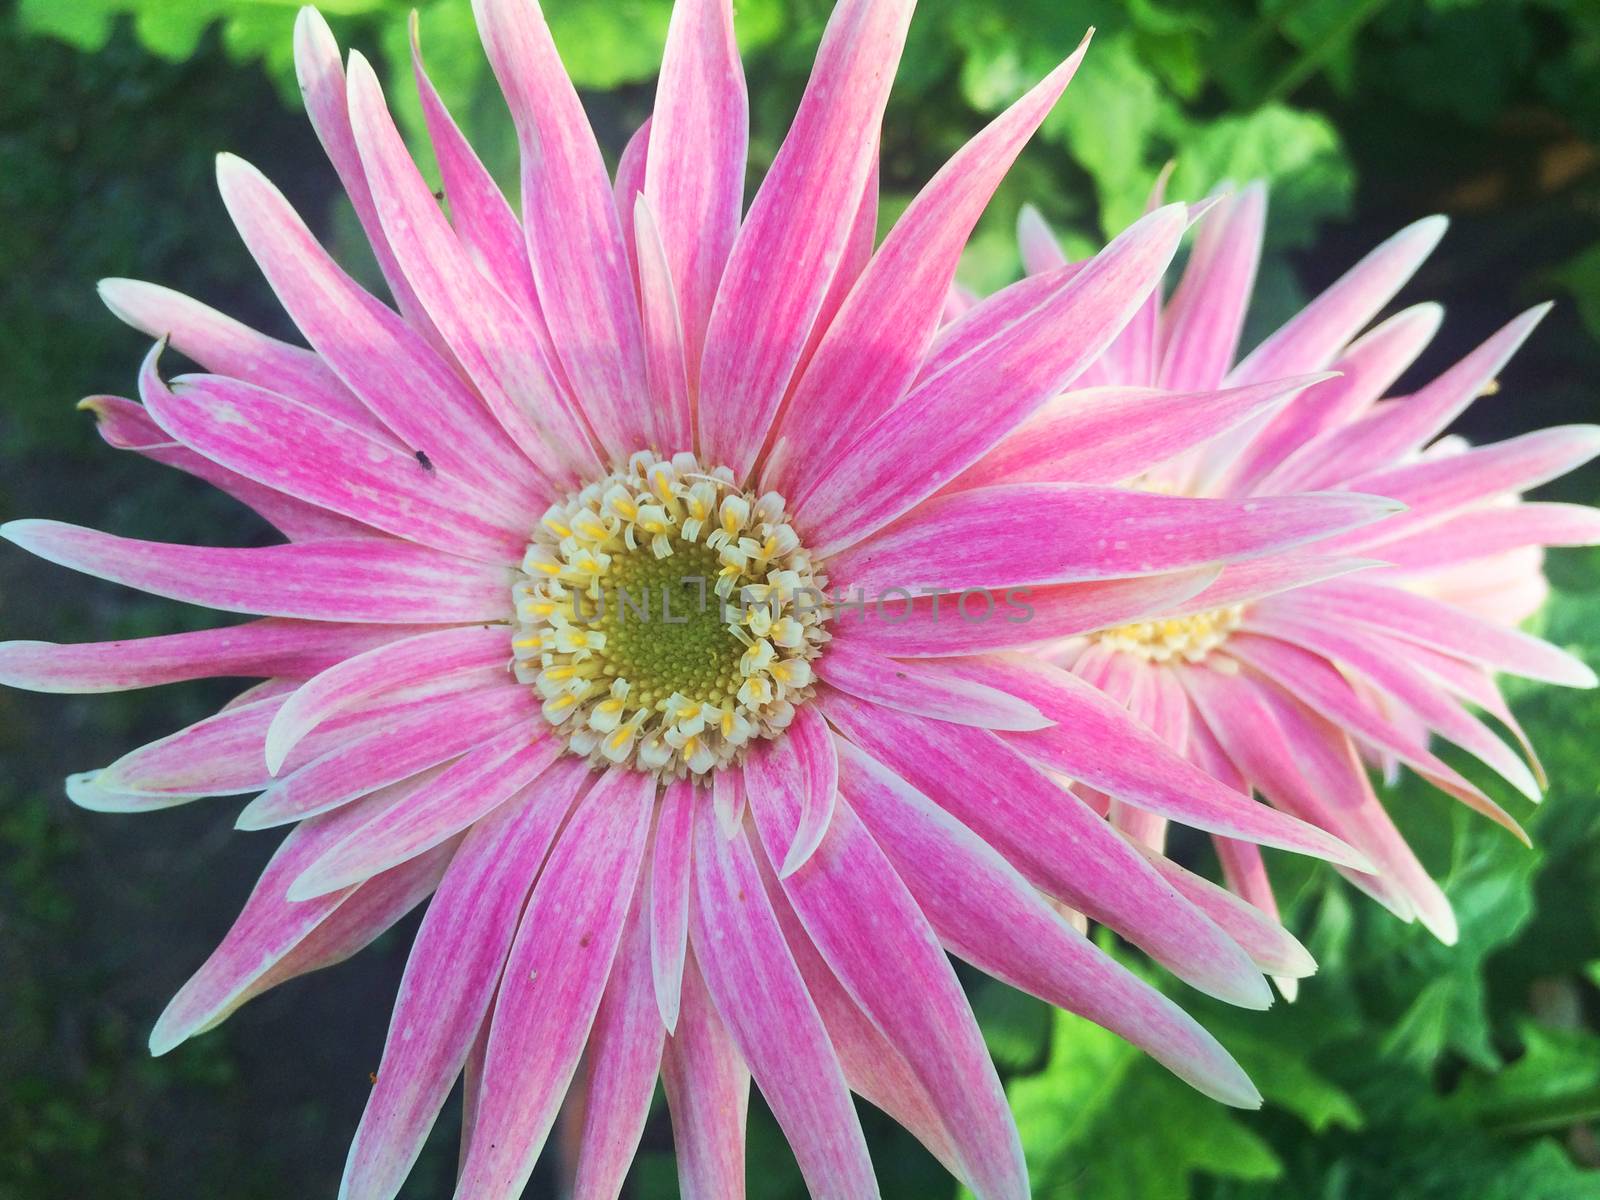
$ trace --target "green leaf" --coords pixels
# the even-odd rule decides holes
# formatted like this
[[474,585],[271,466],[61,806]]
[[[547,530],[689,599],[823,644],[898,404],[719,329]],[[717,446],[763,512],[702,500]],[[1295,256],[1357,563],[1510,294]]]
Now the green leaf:
[[1041,1001],[991,978],[978,983],[971,998],[972,1006],[991,1055],[1001,1070],[1019,1071],[1031,1068],[1043,1057],[1051,1032],[1051,1009]]

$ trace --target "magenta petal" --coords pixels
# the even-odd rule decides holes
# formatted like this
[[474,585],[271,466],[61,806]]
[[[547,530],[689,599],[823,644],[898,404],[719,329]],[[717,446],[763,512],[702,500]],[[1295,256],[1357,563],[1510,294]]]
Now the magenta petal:
[[[662,246],[679,301],[691,393],[697,390],[706,330],[722,274],[739,227],[744,188],[748,135],[748,104],[743,73],[734,34],[734,13],[730,0],[684,0],[673,7],[648,138],[653,150],[645,159],[643,190],[660,229]],[[621,209],[625,217],[632,212],[631,204]]]
[[905,713],[994,730],[1037,730],[1053,723],[1032,704],[996,687],[928,670],[914,662],[887,658],[848,639],[834,640],[816,664],[817,673],[824,681],[844,692]]
[[640,772],[615,767],[597,780],[577,807],[551,853],[519,925],[497,998],[477,1104],[475,1127],[455,1193],[462,1200],[516,1200],[533,1169],[573,1075],[610,976],[647,843],[656,781]]
[[364,654],[357,654],[324,671],[297,690],[275,717],[264,746],[268,769],[276,773],[295,744],[325,720],[366,699],[422,679],[444,678],[456,672],[503,665],[506,655],[506,629],[495,626],[434,631],[384,645]]
[[781,794],[799,804],[799,819],[789,827],[790,841],[786,843],[778,860],[780,876],[788,877],[811,857],[829,829],[836,799],[837,763],[833,738],[815,708],[809,705],[797,709],[794,720],[782,738],[753,745],[744,765],[744,789],[750,797]]
[[234,676],[306,679],[344,660],[425,630],[417,628],[264,619],[216,629],[102,643],[62,644],[33,641],[0,642],[0,684],[36,691],[79,694],[120,691],[193,679]]
[[700,386],[699,433],[706,460],[727,466],[742,480],[754,464],[807,342],[851,231],[859,201],[876,160],[876,134],[910,21],[912,6],[907,0],[842,0],[832,14],[796,117],[755,198],[730,253],[707,330]]
[[692,830],[697,788],[691,779],[676,780],[664,790],[658,811],[649,882],[649,940],[653,985],[661,1022],[668,1034],[675,1033],[680,1009],[687,938]]
[[532,0],[473,0],[482,41],[515,121],[522,155],[523,220],[539,298],[565,374],[607,455],[618,464],[642,446],[664,446],[648,404],[639,312],[611,182],[583,107],[564,69],[539,6]]
[[693,417],[685,354],[686,336],[664,246],[645,197],[639,196],[628,218],[635,227],[647,373],[659,425],[668,446],[690,447],[693,443]]
[[662,1061],[662,1081],[670,1112],[680,1192],[684,1200],[742,1200],[745,1195],[745,1134],[750,1075],[730,1035],[718,1017],[691,952],[685,963],[679,1028],[667,1042]]
[[23,520],[0,525],[0,536],[48,561],[151,593],[226,611],[285,617],[398,624],[503,621],[510,615],[510,573],[506,568],[472,562],[409,543],[387,539],[334,539],[258,548],[208,548],[139,541],[53,521]]
[[347,1159],[341,1193],[342,1200],[390,1200],[399,1190],[464,1063],[492,1001],[524,902],[586,769],[577,766],[551,771],[567,776],[561,789],[549,781],[480,821],[464,838],[420,927],[400,985],[377,1078]]
[[848,743],[840,743],[842,788],[950,950],[993,976],[1098,1023],[1144,1049],[1200,1090],[1226,1103],[1255,1108],[1261,1099],[1242,1071],[1219,1044],[1173,1002],[1112,959],[1071,926],[994,848],[892,773]]
[[1087,38],[1079,50],[959,151],[928,184],[902,215],[846,300],[799,381],[763,476],[764,484],[788,494],[811,482],[811,466],[826,461],[865,425],[881,416],[901,397],[919,367],[935,331],[962,248],[1002,177],[1069,83],[1087,46]]
[[[1029,1196],[1021,1145],[999,1081],[968,1003],[931,927],[873,839],[847,805],[840,800],[832,827],[813,858],[783,879],[783,889],[813,943],[857,1003],[905,1057],[935,1105],[953,1141],[966,1180],[980,1197]],[[784,848],[794,837],[802,813],[793,793],[752,787],[750,804],[770,861],[781,861]]]
[[694,862],[696,894],[691,917],[691,941],[711,998],[790,1143],[811,1194],[841,1198],[875,1198],[878,1193],[867,1149],[839,1062],[770,906],[743,830],[728,839],[716,826],[713,814],[703,805],[696,814]]
[[633,216],[638,200],[643,194],[647,163],[648,147],[653,118],[647,117],[629,138],[619,156],[613,188],[626,251],[632,275],[637,282],[637,254]]
[[951,724],[938,727],[825,690],[818,698],[830,722],[856,745],[987,840],[1038,888],[1113,928],[1196,987],[1233,1003],[1260,1008],[1270,1003],[1270,992],[1242,950],[1157,875],[1153,868],[1095,812],[1034,767],[995,734]]
[[[1470,509],[1431,525],[1416,533],[1374,547],[1369,551],[1394,568],[1385,574],[1414,574],[1449,568],[1532,547],[1600,545],[1600,513],[1588,505],[1531,502],[1505,507],[1494,506]],[[1519,622],[1544,601],[1541,594],[1534,604],[1506,618],[1511,622]],[[1521,582],[1539,588],[1542,577],[1536,576]]]
[[[856,435],[855,441],[808,473],[810,484],[794,497],[797,522],[815,553],[822,556],[854,544],[886,525],[965,470],[1077,376],[1125,324],[1144,296],[1157,284],[1181,237],[1185,219],[1181,206],[1171,206],[1141,221],[1044,297],[1038,305],[938,373],[915,386],[902,402]],[[1006,387],[996,390],[996,378],[1006,379]]]
[[665,1036],[653,990],[647,890],[641,878],[590,1035],[586,1064],[586,1089],[577,1152],[573,1200],[617,1200],[646,1124],[661,1062]]
[[1267,203],[1266,186],[1257,182],[1226,198],[1200,222],[1194,245],[1182,277],[1163,313],[1164,348],[1157,379],[1163,389],[1188,390],[1218,387],[1233,362],[1254,284],[1261,251]]
[[1250,558],[1372,523],[1397,511],[1398,506],[1387,499],[1347,491],[1239,500],[1193,498],[1086,485],[1036,483],[980,488],[932,499],[880,533],[829,558],[831,580],[873,598],[892,588],[994,589],[1154,574],[1232,559]]

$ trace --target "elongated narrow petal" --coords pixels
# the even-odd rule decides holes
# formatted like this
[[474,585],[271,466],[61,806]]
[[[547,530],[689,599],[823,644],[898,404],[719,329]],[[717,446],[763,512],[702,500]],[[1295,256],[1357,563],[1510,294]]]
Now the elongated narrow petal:
[[647,376],[667,445],[687,446],[693,443],[693,414],[686,355],[686,333],[665,249],[645,197],[640,195],[630,216],[635,228],[647,371]]
[[654,992],[661,1021],[668,1035],[676,1033],[681,1004],[687,938],[692,834],[697,788],[687,779],[673,782],[664,792],[659,809],[651,863],[649,895],[649,944]]
[[307,679],[343,660],[424,630],[401,627],[266,619],[216,629],[98,643],[62,644],[37,641],[0,642],[0,684],[34,691],[81,694],[120,691],[200,678],[235,676]]
[[141,394],[150,413],[172,436],[208,458],[262,484],[399,537],[441,550],[490,562],[515,560],[527,534],[486,516],[474,490],[428,469],[410,452],[269,391],[218,376],[180,376],[167,386],[156,373],[153,352],[141,376]]
[[843,0],[833,12],[797,115],[755,198],[730,253],[707,330],[700,386],[699,432],[702,451],[742,479],[753,465],[808,339],[850,232],[860,197],[876,158],[876,134],[912,14],[910,0]]
[[678,299],[690,391],[696,392],[707,326],[727,259],[738,231],[744,190],[749,118],[744,76],[734,36],[734,15],[731,0],[685,0],[673,7],[648,137],[653,150],[646,156],[643,186],[645,198],[657,220],[663,252]]
[[767,487],[801,491],[810,478],[810,466],[825,461],[856,432],[885,413],[906,391],[935,332],[962,248],[1005,172],[1069,83],[1087,47],[1087,38],[1078,51],[955,155],[928,184],[901,217],[847,299],[801,379],[779,430],[777,445],[763,477]]
[[1199,989],[1247,1007],[1264,1007],[1271,1002],[1266,985],[1240,948],[1158,876],[1154,869],[1097,814],[1032,766],[994,734],[953,725],[934,730],[885,709],[871,707],[834,693],[824,693],[819,699],[830,722],[852,742],[985,838],[1036,886],[1110,926]]
[[375,789],[410,778],[461,755],[512,726],[536,720],[538,702],[523,689],[503,680],[475,692],[441,697],[435,701],[391,708],[385,721],[372,723],[366,732],[347,731],[336,746],[289,771],[278,765],[279,777],[242,811],[236,823],[241,830],[266,828],[337,807]]
[[1107,793],[1121,801],[1201,829],[1359,867],[1367,865],[1349,847],[1315,827],[1260,806],[1193,767],[1118,704],[1071,673],[1018,655],[1002,659],[959,661],[949,667],[961,677],[1001,683],[1035,705],[1055,723],[1043,730],[1005,735],[1005,740],[1024,754],[1063,775]]
[[905,713],[996,730],[1036,730],[1053,723],[1032,704],[996,687],[928,670],[913,662],[893,660],[847,640],[833,642],[816,668],[821,678],[841,691]]
[[377,647],[377,651],[353,655],[308,681],[279,710],[268,733],[265,750],[269,770],[278,771],[292,746],[326,719],[359,702],[418,679],[430,679],[460,671],[491,667],[506,661],[505,629],[497,625],[436,631]]
[[475,826],[462,842],[417,934],[399,989],[377,1078],[348,1156],[341,1192],[342,1200],[393,1200],[463,1066],[491,1002],[527,895],[584,773],[577,768],[559,768]]
[[692,907],[691,934],[696,958],[716,1008],[794,1150],[802,1173],[814,1195],[876,1198],[878,1193],[865,1143],[838,1060],[769,905],[744,832],[725,837],[704,805],[696,814],[694,847],[695,902]]
[[1217,387],[1232,365],[1241,335],[1261,253],[1267,204],[1265,186],[1257,182],[1224,200],[1200,222],[1195,243],[1181,280],[1163,314],[1163,350],[1157,380],[1163,389],[1189,390]]
[[363,524],[264,486],[231,470],[178,442],[157,424],[142,404],[120,397],[99,394],[80,401],[78,407],[94,412],[97,433],[113,448],[133,451],[151,460],[201,479],[241,502],[291,540],[301,541],[331,538],[373,536],[378,532]]
[[1113,483],[1129,479],[1280,404],[1325,376],[1304,377],[1224,390],[1182,393],[1152,389],[1100,387],[1064,393],[1041,409],[953,482],[951,491],[1004,483],[1067,481],[1078,483]]
[[1105,1026],[1146,1050],[1192,1084],[1225,1103],[1256,1107],[1261,1099],[1244,1074],[1216,1041],[1172,1002],[1094,946],[1045,901],[1038,891],[989,843],[855,746],[840,742],[841,789],[890,859],[943,941],[956,954],[998,978]]
[[328,255],[281,194],[259,172],[238,158],[223,154],[217,164],[219,189],[236,227],[282,303],[312,346],[408,448],[426,453],[439,470],[518,496],[527,494],[533,467],[515,448],[452,367],[400,318],[361,289]]
[[315,352],[267,336],[183,294],[155,284],[130,279],[110,278],[98,282],[99,296],[115,316],[154,339],[167,341],[174,349],[212,372],[273,390],[368,431],[393,436]]
[[986,592],[969,600],[946,589],[925,588],[909,602],[901,590],[887,589],[877,597],[858,589],[848,589],[837,619],[838,636],[881,654],[914,658],[962,654],[1021,647],[1178,611],[1219,579],[1217,567],[1135,578],[1006,590],[997,596]]
[[498,994],[478,1098],[474,1132],[457,1185],[458,1200],[515,1200],[531,1173],[574,1072],[611,972],[648,840],[654,781],[641,773],[615,767],[593,784],[562,832],[523,915]]
[[[847,805],[841,801],[828,834],[811,860],[784,878],[783,888],[818,950],[863,1009],[904,1055],[934,1102],[954,1142],[963,1172],[980,1197],[1029,1196],[1020,1143],[999,1082],[972,1013],[931,927],[882,852]],[[756,789],[750,803],[770,862],[779,863],[796,834],[803,814],[793,794]]]
[[[1552,502],[1537,502],[1466,510],[1408,535],[1372,546],[1367,552],[1405,574],[1428,573],[1535,547],[1600,545],[1600,515],[1592,507]],[[1543,601],[1542,593],[1528,609],[1508,616],[1508,622],[1520,621]],[[1541,577],[1535,576],[1527,581],[1537,587]]]
[[809,859],[823,839],[832,820],[837,788],[837,763],[832,737],[815,709],[809,705],[796,711],[795,719],[784,738],[754,747],[744,765],[744,788],[749,797],[780,794],[798,803],[800,818],[788,828],[792,839],[784,846],[778,865],[781,876],[788,877]]
[[23,520],[0,525],[0,536],[48,561],[162,596],[232,612],[323,620],[399,624],[504,621],[511,613],[509,572],[503,567],[475,563],[409,543],[387,539],[338,539],[245,549],[185,546],[128,539],[55,521]]
[[1391,500],[1352,492],[1239,500],[1198,499],[1074,484],[1019,484],[975,489],[932,500],[881,533],[832,557],[828,563],[832,579],[873,596],[890,587],[992,588],[1052,584],[1159,573],[1289,548],[1343,530],[1371,523],[1399,510]]
[[667,1041],[662,1064],[662,1082],[671,1116],[680,1193],[687,1200],[742,1200],[745,1195],[745,1133],[750,1074],[730,1034],[718,1016],[691,953],[685,964],[679,1029]]
[[430,786],[402,809],[387,810],[362,826],[311,864],[289,888],[290,899],[308,899],[349,885],[432,847],[499,807],[548,768],[563,748],[551,737],[531,737],[525,729],[514,726],[462,757],[439,775]]
[[479,32],[516,124],[522,159],[523,222],[541,305],[565,372],[600,443],[614,462],[622,461],[641,446],[657,445],[672,451],[688,447],[666,446],[646,399],[645,365],[639,313],[611,182],[582,105],[563,67],[536,0],[473,0]]
[[662,1057],[665,1035],[653,992],[647,890],[641,877],[591,1033],[586,1063],[586,1087],[572,1200],[617,1200],[645,1127]]
[[[1045,297],[1039,305],[917,387],[901,403],[858,434],[853,444],[817,468],[810,487],[796,495],[796,510],[803,529],[818,555],[854,544],[884,526],[968,468],[1074,379],[1113,338],[1157,281],[1176,250],[1186,220],[1181,206],[1170,206],[1141,221]],[[1005,378],[1008,386],[996,393],[994,379]]]

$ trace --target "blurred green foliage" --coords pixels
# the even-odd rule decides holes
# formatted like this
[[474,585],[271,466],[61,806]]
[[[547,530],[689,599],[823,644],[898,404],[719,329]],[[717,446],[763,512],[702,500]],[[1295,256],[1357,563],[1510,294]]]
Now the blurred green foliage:
[[[885,128],[884,214],[891,217],[966,137],[1098,28],[1081,73],[990,209],[963,270],[977,287],[1014,277],[1013,219],[1022,200],[1038,204],[1081,253],[1139,212],[1162,165],[1172,161],[1171,194],[1192,199],[1228,179],[1269,178],[1274,212],[1254,322],[1265,329],[1395,225],[1440,208],[1465,227],[1428,268],[1419,295],[1440,295],[1470,339],[1554,288],[1573,296],[1512,369],[1507,400],[1480,405],[1472,432],[1497,436],[1557,420],[1592,420],[1600,355],[1578,320],[1600,333],[1600,10],[1595,0],[923,0]],[[1577,1200],[1600,1192],[1600,826],[1595,769],[1600,696],[1524,688],[1516,704],[1556,783],[1540,811],[1505,798],[1535,836],[1532,852],[1408,779],[1388,799],[1459,909],[1463,939],[1446,949],[1296,860],[1273,859],[1291,921],[1322,963],[1295,1003],[1243,1014],[1172,988],[1238,1055],[1266,1095],[1262,1112],[1236,1113],[1206,1101],[1110,1036],[987,980],[968,981],[992,1051],[1008,1080],[1039,1196],[1151,1200],[1444,1200]],[[142,1037],[162,1004],[225,927],[266,852],[205,805],[131,822],[74,812],[59,797],[58,778],[195,717],[219,697],[199,684],[161,695],[54,701],[0,692],[0,1013],[0,1198],[331,1195],[404,946],[400,933],[326,979],[296,984],[165,1060],[145,1058]],[[349,262],[361,258],[353,221],[299,118],[290,52],[296,0],[18,0],[0,35],[0,517],[46,514],[164,539],[238,543],[265,535],[227,499],[99,446],[71,402],[91,391],[128,389],[140,343],[98,309],[95,277],[125,273],[177,285],[257,324],[288,332],[213,197],[211,155],[233,148],[264,166]],[[556,37],[611,156],[647,113],[669,0],[548,0]],[[194,614],[22,563],[0,580],[0,624],[11,634],[77,640],[175,630]],[[735,0],[753,94],[753,179],[775,153],[827,14],[825,0]],[[513,142],[462,0],[420,0],[423,49],[440,89],[502,180],[514,180]],[[404,38],[409,0],[329,0],[321,6],[342,39],[381,60],[403,123],[420,133]],[[1548,631],[1600,666],[1600,555],[1558,554]],[[951,1196],[955,1188],[905,1134],[870,1112],[866,1124],[888,1198]],[[771,1118],[756,1104],[751,1125],[751,1177],[759,1200],[801,1200],[800,1178]],[[642,1200],[675,1196],[668,1141],[650,1134],[630,1185]],[[448,1112],[408,1195],[444,1194],[454,1165]]]

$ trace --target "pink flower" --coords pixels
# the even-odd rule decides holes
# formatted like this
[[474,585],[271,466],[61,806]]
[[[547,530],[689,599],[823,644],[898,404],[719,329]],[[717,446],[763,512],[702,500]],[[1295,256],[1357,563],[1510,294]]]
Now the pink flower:
[[[1444,431],[1475,399],[1498,391],[1497,375],[1549,308],[1545,304],[1522,314],[1450,368],[1406,396],[1383,398],[1441,325],[1440,306],[1421,303],[1367,328],[1439,241],[1447,224],[1439,216],[1416,222],[1380,245],[1240,362],[1235,358],[1261,247],[1267,193],[1258,183],[1220,200],[1203,218],[1188,265],[1164,306],[1157,293],[1077,386],[1011,436],[1041,472],[1077,467],[1078,448],[1050,441],[1077,412],[1090,409],[1106,425],[1152,417],[1198,391],[1217,416],[1209,441],[1126,440],[1130,453],[1098,457],[1096,482],[1127,481],[1161,494],[1234,499],[1306,489],[1347,489],[1393,497],[1409,507],[1401,516],[1320,542],[1316,553],[1342,556],[1361,573],[1299,584],[1246,603],[1214,589],[1191,598],[1168,615],[1061,641],[1048,657],[1115,698],[1218,779],[1318,825],[1366,853],[1376,871],[1339,868],[1352,882],[1406,921],[1419,920],[1447,944],[1458,934],[1450,904],[1396,830],[1368,780],[1364,759],[1395,771],[1400,764],[1527,840],[1514,818],[1428,748],[1434,736],[1470,752],[1533,801],[1539,798],[1543,774],[1494,681],[1500,671],[1578,688],[1595,686],[1595,674],[1571,655],[1516,628],[1546,597],[1542,548],[1600,542],[1600,512],[1577,505],[1523,501],[1521,493],[1575,469],[1600,453],[1600,426],[1558,426],[1478,448]],[[1221,836],[1215,840],[1229,887],[1275,917],[1277,910],[1258,846]],[[1061,270],[1061,254],[1037,213],[1027,210],[1019,227],[1025,263],[1041,279]],[[1155,849],[1163,844],[1164,821],[1103,795],[1097,802],[1115,826]],[[1310,384],[1272,412],[1246,413],[1225,398],[1290,375]],[[1293,572],[1293,553],[1223,572]],[[1527,762],[1471,710],[1495,717],[1522,743]]]
[[[132,400],[91,397],[104,439],[202,477],[252,506],[289,539],[260,549],[151,544],[45,521],[13,522],[4,536],[53,562],[158,594],[260,619],[222,629],[86,647],[13,642],[0,649],[0,677],[16,687],[92,693],[216,675],[264,679],[212,717],[68,782],[85,807],[129,812],[252,792],[241,827],[293,826],[228,935],[157,1021],[151,1048],[163,1053],[278,982],[351,955],[430,894],[341,1195],[394,1196],[458,1074],[467,1076],[463,1198],[518,1195],[579,1070],[577,1195],[615,1196],[638,1141],[658,1073],[665,1082],[685,1196],[740,1195],[746,1095],[754,1077],[818,1197],[875,1194],[851,1089],[893,1114],[984,1198],[1027,1195],[1022,1154],[1000,1084],[945,952],[1126,1035],[1207,1093],[1237,1105],[1259,1101],[1237,1064],[1179,1009],[1076,933],[1046,895],[1104,922],[1198,988],[1246,1005],[1268,1003],[1263,971],[1295,976],[1312,968],[1299,944],[1249,906],[1136,849],[1046,773],[1063,770],[1130,805],[1234,838],[1369,866],[1335,837],[1216,783],[1071,674],[993,653],[1172,610],[1197,593],[1249,600],[1262,583],[1218,570],[1392,513],[1390,502],[1348,493],[1241,501],[1158,496],[1103,486],[1079,467],[948,490],[1090,366],[1161,278],[1190,219],[1183,205],[1156,210],[1081,269],[1051,273],[939,328],[959,252],[998,181],[1072,76],[1077,53],[962,149],[874,249],[876,132],[910,17],[910,0],[842,0],[789,135],[748,211],[742,213],[747,100],[727,0],[684,0],[673,18],[654,114],[611,177],[532,0],[480,0],[477,19],[521,137],[523,216],[514,215],[416,68],[450,213],[447,220],[405,149],[365,59],[344,68],[321,18],[303,12],[295,52],[310,115],[372,242],[398,311],[359,289],[264,178],[234,157],[219,160],[220,190],[249,248],[312,350],[274,341],[192,300],[146,283],[106,281],[107,304],[157,342]],[[1212,417],[1176,410],[1139,430],[1158,444],[1193,439]],[[169,344],[205,370],[164,381],[157,358]],[[1271,382],[1227,403],[1260,410],[1286,392]],[[1105,454],[1124,453],[1124,430],[1103,434]],[[879,600],[935,587],[908,605]]]

